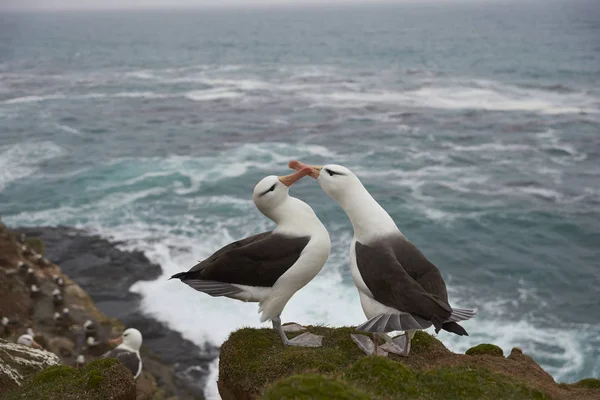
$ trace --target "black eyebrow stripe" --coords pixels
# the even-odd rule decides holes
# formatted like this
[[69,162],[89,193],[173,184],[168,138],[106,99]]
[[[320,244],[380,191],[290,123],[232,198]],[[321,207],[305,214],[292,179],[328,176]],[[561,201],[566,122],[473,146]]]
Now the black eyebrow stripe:
[[264,196],[265,195],[269,192],[274,190],[277,184],[278,183],[274,183],[269,189],[260,195],[260,196]]
[[331,174],[335,175],[339,175],[343,176],[347,174],[342,173],[329,169],[325,169],[325,171],[329,173],[331,176]]

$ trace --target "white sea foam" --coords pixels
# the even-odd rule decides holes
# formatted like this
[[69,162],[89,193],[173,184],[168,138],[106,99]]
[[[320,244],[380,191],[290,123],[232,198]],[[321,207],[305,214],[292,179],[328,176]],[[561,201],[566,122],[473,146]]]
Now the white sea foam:
[[25,142],[12,146],[8,146],[0,147],[0,191],[2,191],[7,184],[14,181],[28,176],[32,174],[37,170],[39,165],[45,161],[58,157],[64,154],[65,150],[61,147],[50,141],[42,141],[40,142]]
[[428,86],[413,90],[399,91],[381,90],[359,91],[307,92],[305,96],[317,101],[317,105],[326,105],[338,107],[344,107],[350,105],[364,105],[372,103],[385,103],[392,104],[402,107],[417,107],[456,110],[464,109],[494,111],[521,111],[548,114],[599,113],[598,100],[587,94],[579,93],[571,93],[567,94],[520,88],[496,83],[481,87],[473,87],[472,82],[466,82],[460,85],[449,85],[443,81],[436,82],[436,86]]
[[78,136],[82,136],[82,133],[78,130],[74,128],[67,125],[61,124],[55,124],[55,127],[61,130],[74,135]]
[[242,96],[242,93],[236,92],[236,91],[219,88],[217,89],[197,90],[186,93],[185,96],[189,99],[195,101],[207,101],[221,99],[229,99],[236,98]]
[[43,96],[37,95],[24,96],[6,100],[2,103],[7,104],[14,104],[33,103],[45,101],[50,100],[64,99],[65,97],[64,95],[60,95],[47,95]]
[[83,100],[90,99],[113,98],[137,98],[158,99],[177,96],[171,94],[148,92],[129,92],[107,93],[92,93],[67,95],[65,94],[35,95],[26,96],[5,100],[3,103],[8,105],[13,104],[20,104],[35,103],[58,100]]

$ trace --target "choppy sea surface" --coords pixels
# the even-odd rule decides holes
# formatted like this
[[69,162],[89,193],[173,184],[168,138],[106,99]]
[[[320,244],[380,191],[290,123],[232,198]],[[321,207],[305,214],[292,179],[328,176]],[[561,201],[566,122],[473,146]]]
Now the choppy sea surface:
[[[294,158],[313,163],[340,163],[352,169],[405,233],[444,273],[453,306],[478,308],[478,317],[465,323],[469,338],[442,333],[438,336],[451,350],[462,351],[481,342],[495,342],[507,352],[517,345],[562,382],[600,375],[600,7],[591,0],[546,3],[444,4],[315,8],[104,12],[0,13],[0,216],[11,226],[64,225],[82,227],[123,242],[122,247],[141,250],[164,269],[163,278],[136,284],[130,289],[143,295],[143,310],[200,345],[208,341],[219,344],[237,327],[259,325],[256,305],[204,295],[168,278],[229,242],[273,227],[255,208],[250,198],[254,184],[268,174],[287,174],[286,162]],[[290,193],[310,203],[331,233],[333,252],[321,274],[290,301],[282,319],[333,325],[359,324],[365,320],[350,278],[347,253],[353,230],[344,212],[308,178],[293,187]],[[207,388],[208,396],[216,396],[214,383]]]

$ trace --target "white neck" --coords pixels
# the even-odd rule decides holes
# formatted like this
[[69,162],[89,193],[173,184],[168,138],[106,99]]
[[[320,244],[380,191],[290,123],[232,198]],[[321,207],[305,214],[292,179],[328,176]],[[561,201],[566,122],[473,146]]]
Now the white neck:
[[344,210],[352,223],[356,240],[366,243],[378,237],[394,233],[401,233],[391,217],[371,195],[359,181],[352,187],[352,192],[340,197],[337,201]]
[[310,206],[304,202],[294,197],[288,196],[284,201],[275,208],[270,210],[266,215],[275,222],[277,226],[274,232],[293,236],[303,236],[307,235],[312,236],[327,231]]

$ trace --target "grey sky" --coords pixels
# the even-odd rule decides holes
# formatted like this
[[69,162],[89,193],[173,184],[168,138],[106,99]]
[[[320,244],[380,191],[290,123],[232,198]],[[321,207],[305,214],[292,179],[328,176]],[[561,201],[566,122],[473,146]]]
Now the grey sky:
[[[303,4],[308,5],[326,4],[371,3],[423,2],[423,0],[382,0],[376,1],[370,0],[0,0],[0,9],[24,9],[28,10],[43,9],[120,9],[143,8],[169,8],[231,6],[248,6],[287,5]],[[458,1],[462,0],[424,0],[441,2]]]

